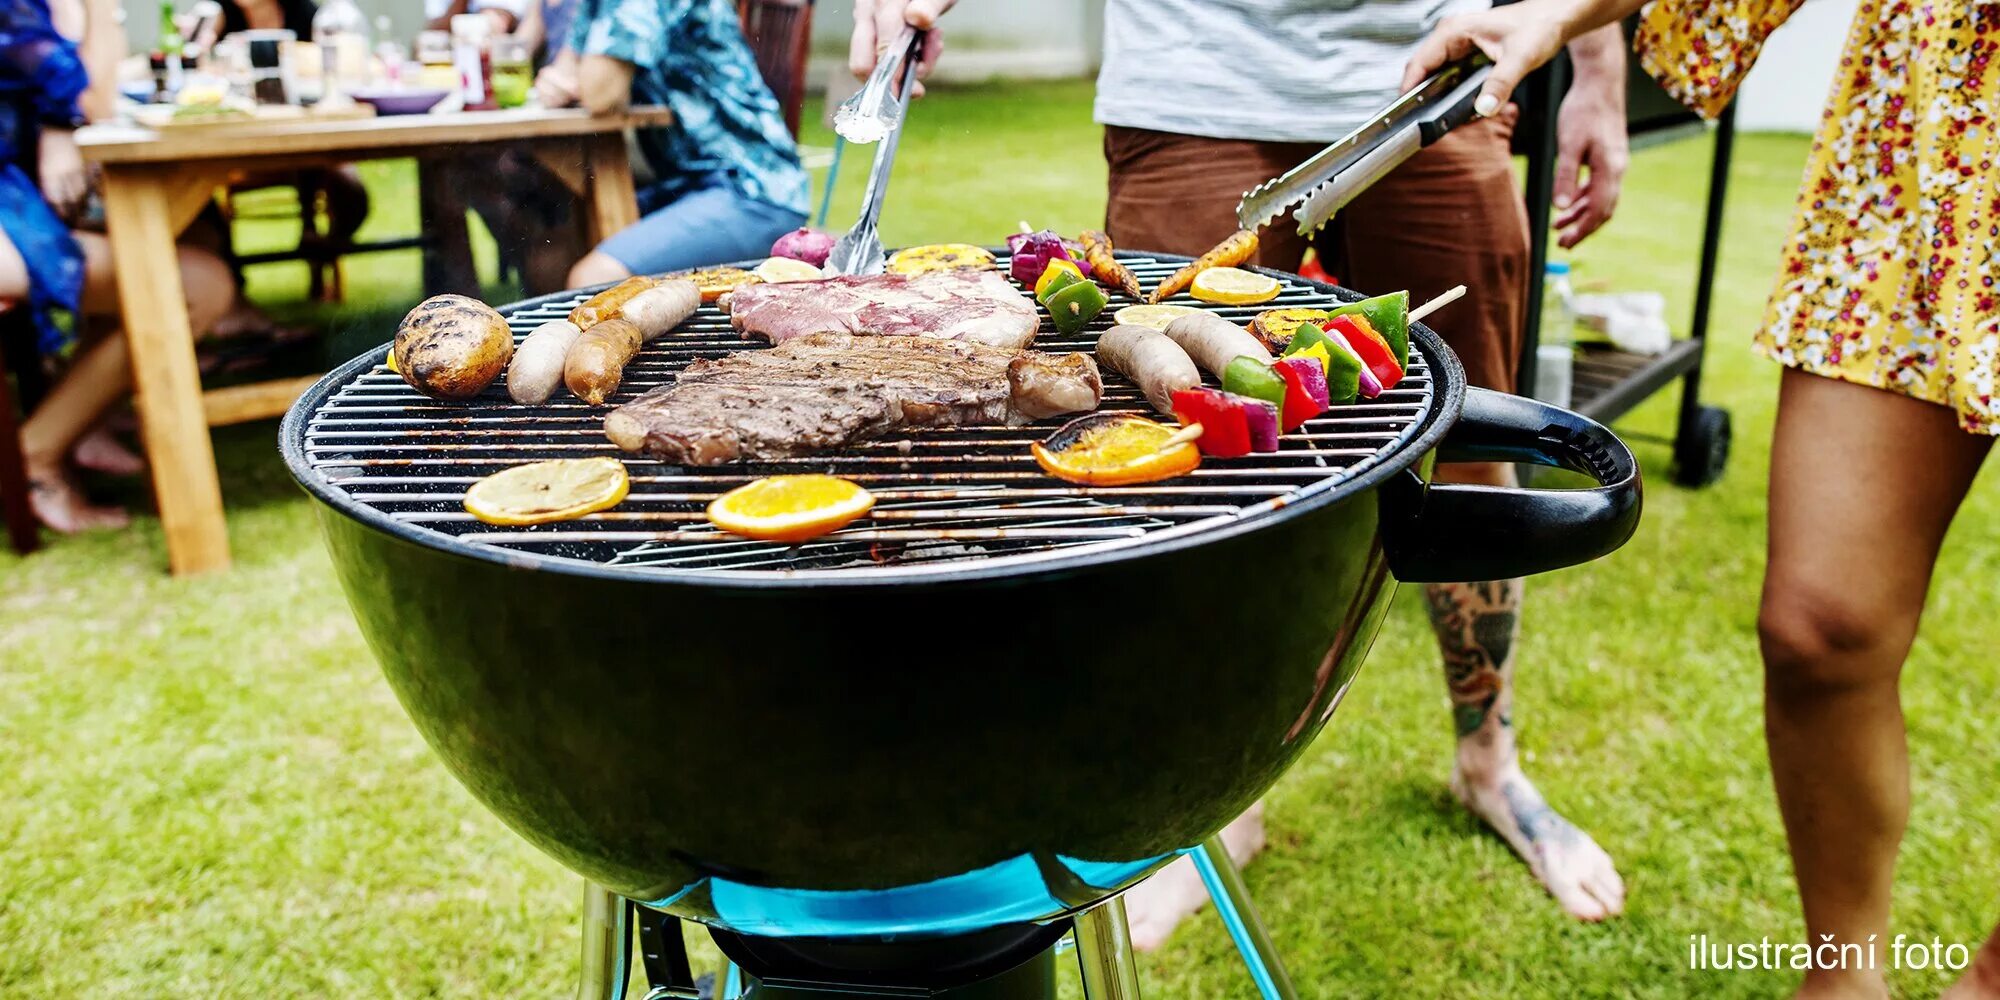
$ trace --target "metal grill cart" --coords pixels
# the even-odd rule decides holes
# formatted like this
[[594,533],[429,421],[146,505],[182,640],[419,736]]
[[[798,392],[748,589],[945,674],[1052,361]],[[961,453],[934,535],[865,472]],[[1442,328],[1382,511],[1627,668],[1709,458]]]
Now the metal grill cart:
[[[1720,478],[1729,457],[1732,431],[1728,410],[1700,402],[1699,390],[1735,127],[1733,103],[1714,124],[1714,143],[1692,314],[1686,335],[1675,339],[1667,351],[1655,356],[1632,354],[1601,344],[1580,344],[1574,368],[1573,410],[1609,425],[1676,380],[1684,383],[1673,445],[1675,481],[1687,487],[1703,487]],[[1530,77],[1521,90],[1522,118],[1515,137],[1516,152],[1527,156],[1526,195],[1531,231],[1530,293],[1518,385],[1534,386],[1545,262],[1548,253],[1557,146],[1555,123],[1559,103],[1569,84],[1566,56]],[[1711,128],[1671,98],[1634,61],[1628,62],[1627,115],[1634,150],[1689,139]]]

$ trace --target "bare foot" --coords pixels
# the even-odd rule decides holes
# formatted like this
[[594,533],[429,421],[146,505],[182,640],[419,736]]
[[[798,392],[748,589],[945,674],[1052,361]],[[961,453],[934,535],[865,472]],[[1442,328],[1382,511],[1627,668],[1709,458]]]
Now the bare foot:
[[1974,957],[1973,963],[1965,972],[1960,980],[1942,994],[1940,1000],[2000,1000],[2000,930],[1997,930]]
[[145,471],[146,466],[143,458],[124,446],[104,425],[100,424],[78,440],[71,450],[71,458],[79,467],[109,475],[124,476],[135,476]]
[[1590,837],[1550,808],[1540,793],[1514,763],[1507,765],[1494,780],[1472,780],[1462,763],[1454,769],[1451,790],[1466,807],[1490,825],[1530,867],[1532,873],[1571,915],[1592,922],[1623,913],[1626,889],[1611,859]]
[[[1207,904],[1209,896],[1192,859],[1184,855],[1124,894],[1132,944],[1139,952],[1151,952],[1162,946],[1178,924]],[[1222,836],[1231,860],[1241,868],[1265,847],[1266,838],[1262,820],[1263,805],[1261,800],[1223,830]]]
[[1807,979],[1792,995],[1791,1000],[1889,1000],[1891,995],[1884,980],[1879,972],[1852,972],[1847,974],[1808,975]]
[[43,524],[62,534],[74,534],[85,531],[122,528],[129,524],[129,515],[121,508],[89,504],[79,489],[64,476],[35,476],[30,481],[29,493],[30,505],[36,516]]

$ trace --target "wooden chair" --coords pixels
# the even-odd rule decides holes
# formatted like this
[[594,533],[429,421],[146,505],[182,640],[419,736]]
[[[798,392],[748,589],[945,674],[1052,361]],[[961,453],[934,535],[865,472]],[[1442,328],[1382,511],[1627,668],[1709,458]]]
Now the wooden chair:
[[789,129],[795,137],[799,134],[804,102],[814,0],[738,0],[739,15],[743,32],[765,81],[779,100]]
[[0,516],[15,551],[25,556],[39,546],[39,526],[29,502],[29,487],[21,436],[21,412],[17,410],[7,366],[9,348],[33,343],[33,326],[26,314],[11,301],[0,299]]

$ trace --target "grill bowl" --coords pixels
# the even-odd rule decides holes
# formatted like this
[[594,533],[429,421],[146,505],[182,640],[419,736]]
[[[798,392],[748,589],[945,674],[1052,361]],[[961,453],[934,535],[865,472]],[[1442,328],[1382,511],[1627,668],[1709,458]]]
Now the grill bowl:
[[[882,567],[729,569],[621,565],[584,545],[535,546],[450,535],[454,522],[394,515],[338,480],[353,455],[314,452],[314,422],[373,365],[359,358],[312,389],[288,416],[280,442],[294,471],[314,498],[337,572],[362,628],[404,706],[453,774],[518,832],[572,869],[623,894],[696,920],[754,935],[810,937],[953,932],[1060,916],[1114,893],[1218,829],[1266,790],[1324,726],[1375,636],[1398,574],[1423,579],[1424,563],[1397,557],[1414,536],[1451,551],[1453,538],[1482,527],[1513,541],[1479,569],[1520,570],[1503,556],[1535,546],[1534,525],[1457,510],[1451,527],[1418,516],[1454,497],[1425,483],[1432,455],[1467,401],[1457,361],[1427,329],[1412,338],[1429,381],[1422,402],[1378,451],[1226,517],[1162,526],[1136,537],[1023,553]],[[1606,552],[1605,536],[1536,553],[1542,569]],[[1601,480],[1630,470],[1623,449],[1592,456]],[[1618,515],[1637,518],[1636,477]],[[478,418],[450,411],[425,419],[453,425]],[[1551,523],[1542,534],[1581,535],[1577,524]],[[1538,448],[1499,434],[1525,460]]]

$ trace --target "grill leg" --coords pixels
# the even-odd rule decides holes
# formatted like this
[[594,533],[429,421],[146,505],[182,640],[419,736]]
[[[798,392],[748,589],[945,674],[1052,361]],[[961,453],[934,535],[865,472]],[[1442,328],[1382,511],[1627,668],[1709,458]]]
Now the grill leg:
[[1074,928],[1085,996],[1090,1000],[1141,1000],[1134,953],[1130,938],[1125,906],[1122,897],[1113,898],[1075,917]]
[[582,946],[581,976],[575,1000],[625,1000],[629,975],[631,936],[628,905],[625,899],[597,884],[585,881],[583,895]]
[[1263,1000],[1297,1000],[1297,992],[1249,896],[1240,871],[1229,856],[1220,834],[1206,841],[1192,853],[1193,860],[1214,905],[1246,965]]

